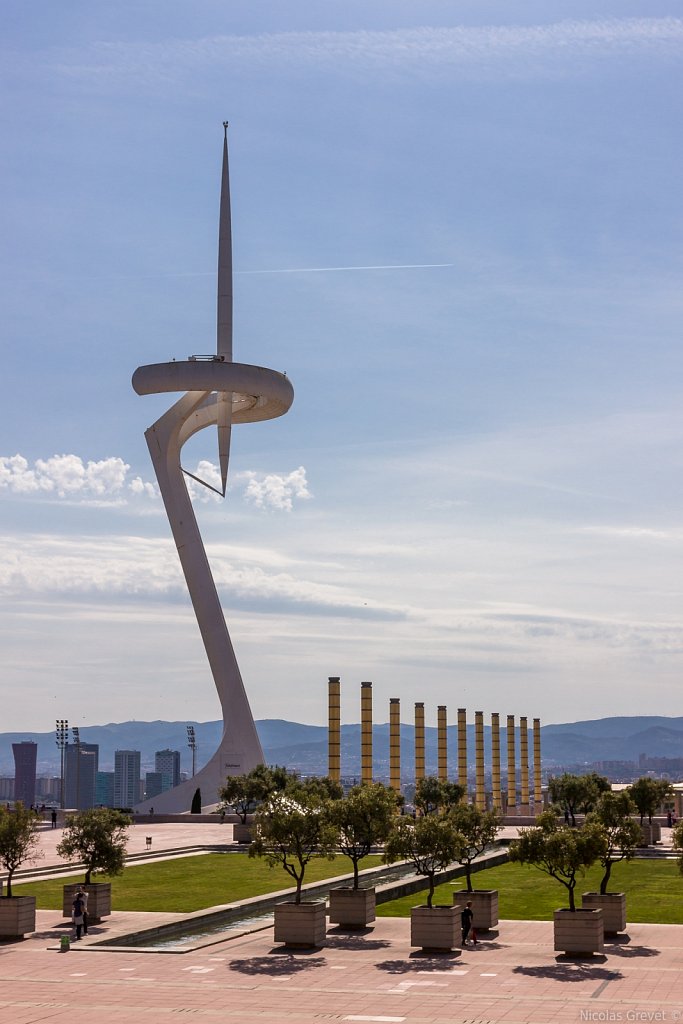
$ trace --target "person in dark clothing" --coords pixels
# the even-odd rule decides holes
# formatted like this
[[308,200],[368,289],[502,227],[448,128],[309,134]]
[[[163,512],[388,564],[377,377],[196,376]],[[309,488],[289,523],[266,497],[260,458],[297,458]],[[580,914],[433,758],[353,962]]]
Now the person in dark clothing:
[[472,902],[468,901],[461,913],[462,937],[462,944],[465,945],[472,926],[473,919]]
[[72,905],[72,918],[76,933],[75,937],[76,941],[81,939],[84,922],[84,903],[79,893],[77,894]]

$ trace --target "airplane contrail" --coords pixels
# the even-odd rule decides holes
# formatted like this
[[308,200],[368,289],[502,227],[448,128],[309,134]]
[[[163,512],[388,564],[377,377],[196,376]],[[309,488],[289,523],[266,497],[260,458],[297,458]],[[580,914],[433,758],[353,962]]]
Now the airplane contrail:
[[[405,269],[426,269],[455,267],[453,263],[437,263],[432,264],[373,265],[363,266],[352,266],[288,268],[253,270],[235,270],[234,275],[263,275],[309,273],[363,271]],[[208,271],[190,272],[165,272],[157,273],[102,275],[84,278],[81,280],[124,280],[213,277],[216,271]]]
[[453,263],[439,263],[437,264],[416,264],[394,265],[343,266],[304,268],[295,268],[264,270],[249,270],[237,271],[234,273],[245,275],[304,273],[314,273],[346,271],[388,270],[393,269],[421,269],[454,267]]

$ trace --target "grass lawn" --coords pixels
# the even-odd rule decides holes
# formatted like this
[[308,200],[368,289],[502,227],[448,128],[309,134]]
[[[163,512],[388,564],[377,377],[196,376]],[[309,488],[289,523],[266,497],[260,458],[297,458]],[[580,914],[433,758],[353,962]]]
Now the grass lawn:
[[[112,905],[119,910],[155,912],[190,912],[287,888],[295,883],[282,868],[269,868],[263,860],[249,858],[247,854],[226,854],[210,854],[127,867],[122,875],[111,879],[103,875],[97,875],[97,881],[112,881]],[[38,909],[61,909],[63,885],[84,879],[84,872],[72,876],[12,886],[13,895],[36,895]],[[318,858],[309,862],[303,884],[352,872],[352,865],[348,858],[340,856],[331,861]],[[361,870],[383,864],[380,856],[370,856],[361,861]]]
[[[683,879],[675,861],[634,860],[616,866],[613,870],[610,888],[613,892],[622,891],[627,894],[627,920],[634,923],[660,923],[683,924]],[[554,909],[568,906],[567,891],[561,884],[533,867],[514,864],[507,864],[480,872],[473,876],[473,887],[499,889],[499,915],[501,919],[534,920],[551,920]],[[408,916],[411,907],[425,903],[425,893],[418,893],[377,907],[377,916]],[[577,907],[581,906],[580,893],[598,890],[602,873],[600,868],[592,868],[579,881],[575,890]],[[436,888],[434,903],[451,904],[453,891],[465,887],[464,878]]]

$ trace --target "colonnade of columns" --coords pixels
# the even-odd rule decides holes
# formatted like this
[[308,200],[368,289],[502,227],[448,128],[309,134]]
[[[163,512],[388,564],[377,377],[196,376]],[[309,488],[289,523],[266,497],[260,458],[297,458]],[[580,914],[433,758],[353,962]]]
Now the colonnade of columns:
[[[533,718],[532,735],[532,777],[529,772],[529,729],[527,716],[521,716],[516,727],[514,714],[506,716],[507,778],[505,791],[502,786],[500,716],[497,712],[491,714],[491,741],[490,790],[486,793],[485,736],[484,712],[476,711],[474,717],[474,804],[482,810],[488,807],[510,814],[538,813],[542,803],[541,752],[541,727],[539,718]],[[328,683],[328,774],[338,782],[341,777],[340,677],[330,677]],[[361,682],[361,782],[368,783],[373,781],[373,713],[372,682]],[[401,789],[400,699],[395,697],[389,701],[389,785],[397,791]],[[425,702],[414,702],[414,778],[416,783],[425,776]],[[457,780],[468,792],[467,710],[461,707],[457,711]],[[441,705],[437,709],[437,777],[444,781],[449,778],[447,706]],[[516,735],[519,739],[519,775],[517,771]]]

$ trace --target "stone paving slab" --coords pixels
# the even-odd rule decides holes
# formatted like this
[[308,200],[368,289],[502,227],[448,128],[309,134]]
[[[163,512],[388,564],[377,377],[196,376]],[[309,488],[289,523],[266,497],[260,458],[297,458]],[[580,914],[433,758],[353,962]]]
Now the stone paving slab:
[[[482,937],[477,946],[449,955],[426,955],[409,947],[409,920],[385,918],[360,935],[331,928],[326,947],[308,953],[288,951],[274,945],[272,928],[222,941],[210,947],[175,956],[132,950],[123,952],[87,950],[85,942],[68,953],[56,952],[41,911],[41,934],[21,943],[0,945],[0,1024],[77,1024],[95,1019],[100,1024],[162,1024],[184,1018],[229,1024],[269,1021],[291,1024],[318,1024],[322,1021],[393,1022],[397,1024],[498,1024],[578,1024],[583,1021],[683,1021],[683,926],[633,924],[617,943],[606,942],[605,955],[575,960],[552,952],[552,923],[501,921],[497,931]],[[120,923],[130,930],[131,920],[157,916],[135,914]]]

